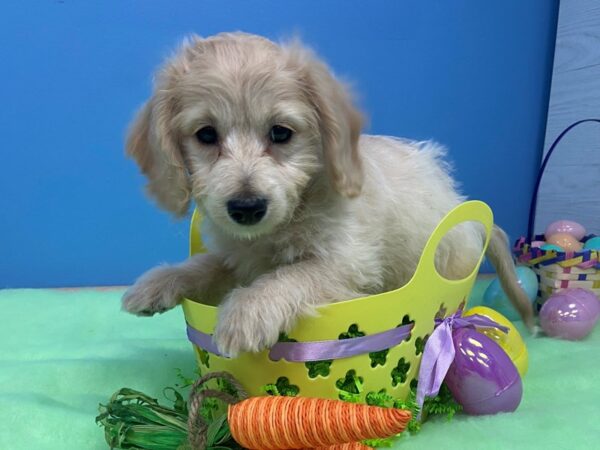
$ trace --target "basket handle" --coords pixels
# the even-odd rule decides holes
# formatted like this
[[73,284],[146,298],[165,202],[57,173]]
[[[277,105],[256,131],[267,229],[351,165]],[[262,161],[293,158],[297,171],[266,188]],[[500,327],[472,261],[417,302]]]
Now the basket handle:
[[[456,282],[460,283],[470,278],[476,274],[483,259],[491,236],[493,225],[493,214],[491,208],[485,203],[480,201],[472,200],[460,204],[448,213],[439,223],[429,238],[420,257],[413,279],[420,277],[429,277],[434,275],[446,281]],[[447,280],[438,272],[435,263],[435,258],[437,249],[441,241],[448,232],[457,225],[469,221],[479,222],[484,226],[486,236],[482,251],[477,264],[469,275],[462,280]]]
[[193,212],[192,217],[190,222],[189,237],[189,256],[200,253],[206,253],[206,249],[202,240],[201,229],[202,218],[201,214],[196,207]]
[[[437,273],[435,266],[435,255],[439,244],[444,236],[455,226],[463,222],[472,221],[477,221],[483,224],[486,234],[486,238],[482,253],[474,272],[478,269],[482,261],[490,239],[493,225],[493,214],[489,206],[485,202],[471,200],[460,204],[448,213],[441,221],[430,236],[421,255],[415,272],[413,278],[417,277],[419,273]],[[202,215],[196,207],[193,212],[191,220],[189,233],[190,255],[206,252],[206,248],[202,240],[201,231]]]
[[584,119],[574,122],[561,132],[551,145],[546,155],[543,160],[538,173],[530,205],[528,225],[528,233],[527,238],[530,243],[534,236],[534,225],[537,206],[537,202],[538,192],[545,169],[549,159],[557,146],[565,136],[567,134],[574,128],[584,123],[593,122],[600,123],[600,119],[592,118]]

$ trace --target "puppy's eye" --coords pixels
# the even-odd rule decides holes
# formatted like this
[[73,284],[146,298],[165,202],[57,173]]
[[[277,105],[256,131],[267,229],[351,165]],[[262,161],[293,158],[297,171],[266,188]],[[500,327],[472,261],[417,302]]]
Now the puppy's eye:
[[196,132],[196,137],[200,143],[208,145],[212,145],[217,143],[218,139],[218,135],[216,129],[211,126],[205,126]]
[[292,130],[286,127],[278,125],[274,125],[271,129],[269,133],[269,137],[272,143],[276,143],[280,144],[288,142],[291,138],[293,134]]

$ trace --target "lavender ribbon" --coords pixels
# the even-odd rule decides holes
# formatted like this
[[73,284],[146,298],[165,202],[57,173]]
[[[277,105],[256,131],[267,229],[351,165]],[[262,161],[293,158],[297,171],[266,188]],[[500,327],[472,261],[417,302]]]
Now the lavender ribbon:
[[[375,352],[394,347],[409,337],[414,324],[408,324],[380,333],[348,339],[301,342],[278,342],[270,349],[269,358],[274,361],[284,359],[290,362],[298,362],[319,361],[346,358],[368,353]],[[198,330],[187,324],[187,334],[190,341],[199,347],[218,356],[225,356],[220,353],[211,336]]]
[[316,341],[306,342],[281,342],[276,344],[271,348],[269,356],[271,360],[276,361],[283,359],[292,362],[300,362],[317,361],[346,358],[363,354],[379,351],[393,347],[399,344],[409,336],[413,325],[409,324],[380,333],[353,338],[337,340]]
[[[454,314],[443,319],[435,319],[436,327],[425,345],[420,367],[416,400],[420,411],[426,397],[433,397],[437,395],[455,356],[454,342],[452,336],[452,330],[462,328],[496,328],[505,333],[509,333],[509,328],[501,325],[489,318],[478,314],[464,317],[461,309]],[[420,420],[421,411],[418,416]]]
[[216,345],[213,340],[211,335],[202,332],[194,328],[188,323],[187,326],[187,332],[188,340],[200,348],[218,356],[224,356],[219,351]]

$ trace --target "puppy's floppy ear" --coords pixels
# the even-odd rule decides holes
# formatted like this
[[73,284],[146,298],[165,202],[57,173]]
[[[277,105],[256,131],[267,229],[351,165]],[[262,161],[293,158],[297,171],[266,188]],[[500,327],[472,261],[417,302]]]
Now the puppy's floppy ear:
[[138,163],[142,172],[149,179],[146,188],[149,195],[155,199],[159,206],[178,217],[185,215],[189,209],[190,199],[190,189],[186,171],[178,142],[167,124],[167,112],[163,110],[163,106],[153,98],[142,107],[131,125],[126,144],[126,153]]
[[188,68],[189,59],[193,54],[193,46],[199,42],[199,38],[193,37],[189,40],[185,41],[180,51],[170,60],[158,74],[154,95],[140,110],[130,127],[126,143],[126,153],[137,162],[141,170],[148,178],[147,191],[161,207],[178,217],[185,215],[189,209],[191,193],[189,182],[182,154],[180,140],[175,127],[171,123],[176,113],[175,108],[176,100],[173,87],[177,80]]
[[336,80],[327,66],[309,54],[305,60],[305,88],[318,115],[325,162],[334,187],[339,193],[347,197],[354,197],[360,194],[363,182],[363,170],[362,163],[358,148],[358,142],[363,122],[363,116],[353,103],[349,91],[340,81]]

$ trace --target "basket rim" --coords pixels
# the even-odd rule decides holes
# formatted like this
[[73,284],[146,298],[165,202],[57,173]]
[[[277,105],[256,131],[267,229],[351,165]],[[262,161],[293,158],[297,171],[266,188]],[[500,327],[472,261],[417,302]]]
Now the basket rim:
[[[455,206],[442,217],[428,238],[420,256],[414,272],[407,283],[395,289],[374,294],[316,306],[316,311],[324,311],[330,309],[334,309],[367,301],[376,301],[382,298],[398,294],[404,291],[408,292],[412,289],[416,280],[422,277],[422,273],[427,269],[427,264],[432,264],[436,275],[442,281],[449,286],[457,286],[466,285],[474,281],[478,273],[486,253],[491,236],[493,223],[493,213],[489,206],[484,202],[477,200],[468,200]],[[479,222],[488,229],[481,253],[471,273],[461,279],[448,279],[437,272],[434,263],[425,260],[427,254],[437,250],[441,238],[446,235],[447,231],[440,233],[443,228],[450,224],[450,229],[454,220],[458,224],[470,221],[475,221]],[[201,238],[197,228],[200,219],[200,211],[195,208],[190,226],[190,254],[194,254],[193,249],[196,245],[202,252],[206,250],[202,244]],[[206,311],[216,312],[219,306],[207,304],[190,298],[184,298],[181,303],[198,308],[202,308]],[[463,220],[458,219],[460,213],[465,211],[470,212],[474,216]],[[477,218],[473,212],[478,212],[482,217]]]

